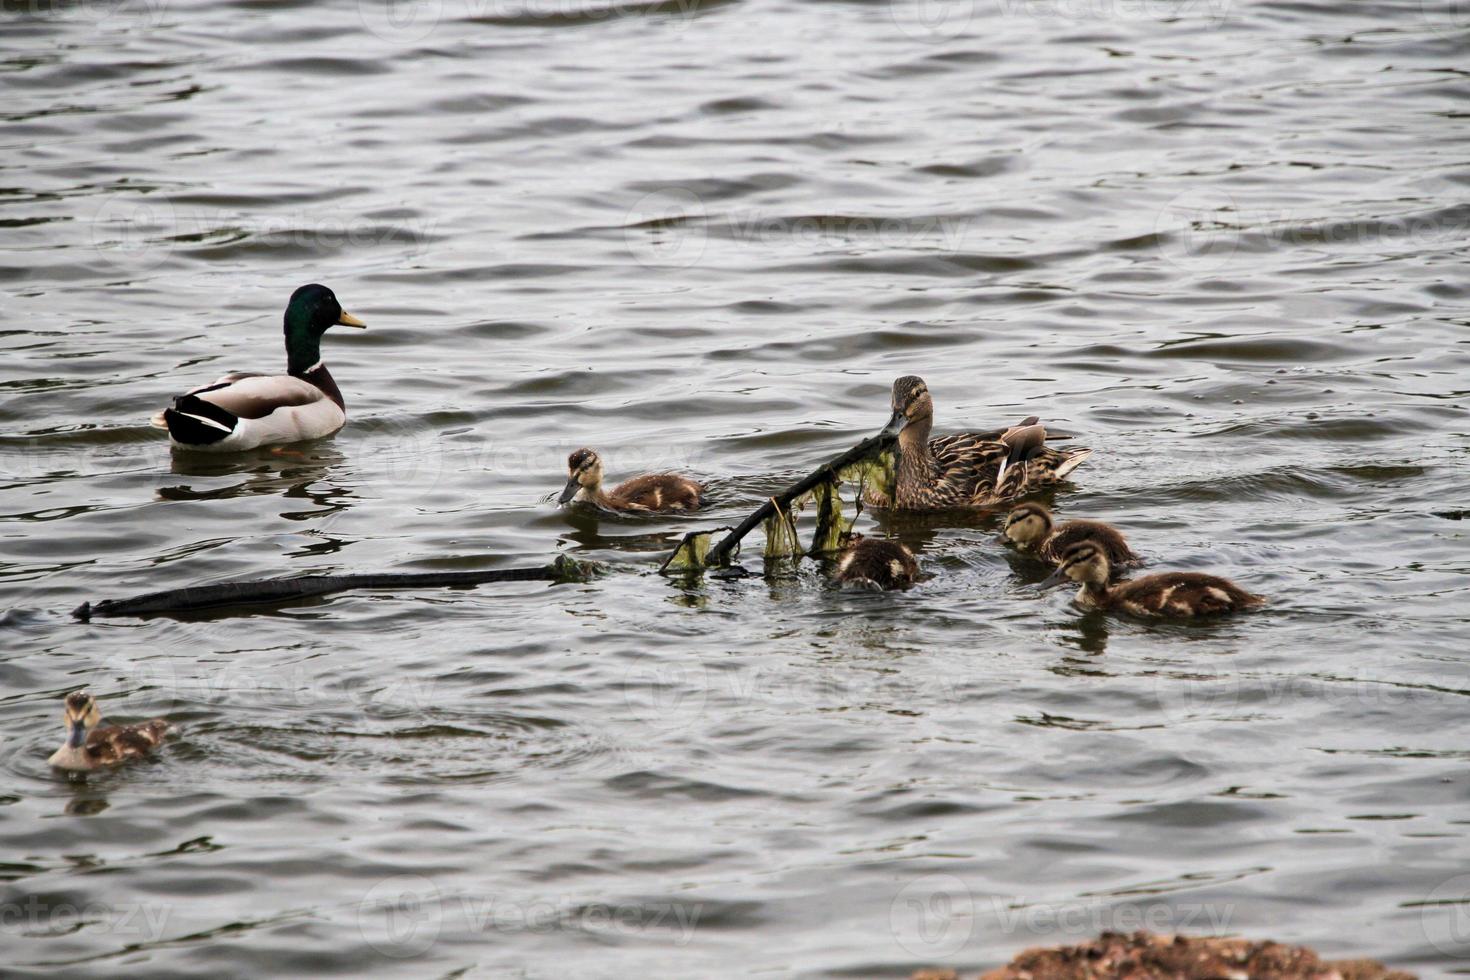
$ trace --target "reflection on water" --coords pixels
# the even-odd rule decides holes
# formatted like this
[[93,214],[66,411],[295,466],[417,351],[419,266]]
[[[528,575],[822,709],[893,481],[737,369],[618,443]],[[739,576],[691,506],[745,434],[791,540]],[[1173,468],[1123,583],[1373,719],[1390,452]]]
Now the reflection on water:
[[[349,506],[355,495],[350,489],[320,485],[346,460],[342,454],[324,444],[306,444],[306,448],[287,446],[216,457],[200,453],[175,453],[171,460],[171,472],[179,476],[199,478],[201,483],[162,487],[157,490],[158,499],[175,501],[223,500],[246,495],[264,494],[309,501],[316,509],[282,512],[283,519],[308,520],[328,516]],[[220,478],[245,476],[245,481],[221,485]]]
[[[955,4],[742,2],[318,5],[123,2],[6,5],[6,129],[0,161],[0,575],[7,584],[0,663],[0,934],[16,975],[231,974],[421,976],[536,972],[724,976],[734,964],[774,975],[900,976],[942,962],[977,973],[1024,947],[1134,923],[1285,938],[1438,976],[1470,958],[1452,913],[1466,902],[1464,445],[1467,354],[1462,60],[1469,26],[1455,4]],[[830,588],[819,562],[768,579],[753,536],[737,573],[689,580],[654,570],[688,529],[725,525],[884,422],[892,378],[912,372],[929,382],[943,434],[1036,414],[1095,453],[1048,506],[1118,524],[1156,570],[1215,570],[1273,597],[1269,610],[1219,624],[1150,624],[1102,616],[1034,588],[1046,569],[999,541],[1000,515],[860,515],[860,528],[913,546],[927,577],[902,595]],[[281,310],[294,287],[323,281],[372,326],[325,345],[350,421],[333,439],[228,457],[173,455],[147,417],[199,378],[279,363]],[[347,593],[255,613],[74,624],[65,612],[84,601],[202,583],[298,574],[540,565],[559,552],[610,567],[592,583]],[[48,771],[63,693],[86,684],[119,722],[165,715],[181,729],[156,761],[72,783]],[[554,506],[570,450],[595,445],[615,474],[676,470],[710,482],[712,507],[698,516],[634,519]]]

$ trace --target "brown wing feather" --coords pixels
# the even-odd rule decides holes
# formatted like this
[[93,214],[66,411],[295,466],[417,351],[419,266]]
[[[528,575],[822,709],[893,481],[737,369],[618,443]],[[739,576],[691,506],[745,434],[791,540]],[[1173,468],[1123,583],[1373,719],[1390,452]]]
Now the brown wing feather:
[[696,482],[675,474],[649,474],[633,478],[617,486],[608,496],[617,506],[628,509],[652,511],[693,510],[699,507],[702,487]]
[[1161,616],[1201,616],[1233,612],[1261,605],[1265,602],[1264,597],[1249,593],[1228,580],[1217,576],[1200,573],[1179,572],[1158,574],[1123,582],[1110,591],[1110,605],[1121,606],[1129,611]]
[[[1009,453],[1001,439],[1010,429],[998,429],[980,433],[956,433],[936,438],[927,443],[935,468],[924,480],[928,488],[922,506],[935,507],[953,506],[960,507],[971,505],[977,487],[993,485],[1000,461]],[[864,502],[870,506],[881,508],[893,507],[894,501],[886,494],[873,486],[864,486]]]
[[[930,448],[937,464],[936,489],[945,500],[963,506],[971,506],[1012,498],[1025,492],[1028,486],[1027,467],[1022,464],[1008,466],[1002,477],[1000,463],[1009,457],[1023,460],[1044,445],[1045,428],[1036,424],[1012,427],[1002,432],[1000,440],[986,440],[973,433],[964,433],[931,442]],[[936,442],[943,442],[943,455],[934,451]],[[1001,485],[997,485],[997,477],[1001,477]]]
[[113,764],[147,754],[162,742],[169,728],[168,723],[162,719],[154,719],[138,725],[108,726],[95,729],[87,736],[86,753],[99,764]]
[[961,465],[977,455],[993,455],[996,461],[1007,452],[1005,445],[1001,440],[1006,430],[999,430],[989,433],[958,433],[931,440],[929,444],[930,453],[943,468]]
[[982,493],[988,493],[993,488],[1001,461],[1010,454],[1006,443],[981,439],[974,434],[964,433],[944,439],[943,452],[936,452],[934,441],[929,445],[937,467],[935,488],[939,496],[956,504],[967,505]]
[[1038,416],[1030,416],[1014,425],[981,432],[965,432],[932,438],[929,444],[930,452],[937,457],[953,444],[961,445],[980,442],[985,443],[1001,442],[1008,436],[1020,429],[1035,425],[1040,421]]
[[1034,453],[1027,463],[1027,477],[1028,485],[1033,488],[1054,485],[1062,481],[1086,459],[1093,451],[1089,448],[1077,448],[1064,451],[1043,447]]
[[[981,432],[961,432],[934,438],[927,444],[935,469],[926,479],[921,508],[969,507],[1011,499],[1037,488],[1058,483],[1090,453],[1091,449],[1053,450],[1044,445],[1048,434],[1034,415],[1013,426]],[[890,507],[894,502],[875,488],[865,488],[864,501],[873,507]],[[1013,455],[1012,446],[1025,462],[1007,468],[1002,487],[995,486],[1001,460]]]
[[1058,564],[1067,550],[1083,540],[1093,541],[1103,548],[1113,569],[1117,570],[1121,566],[1135,565],[1142,561],[1140,556],[1133,552],[1123,535],[1114,528],[1102,522],[1087,520],[1072,520],[1059,525],[1040,549],[1039,557],[1053,564]]

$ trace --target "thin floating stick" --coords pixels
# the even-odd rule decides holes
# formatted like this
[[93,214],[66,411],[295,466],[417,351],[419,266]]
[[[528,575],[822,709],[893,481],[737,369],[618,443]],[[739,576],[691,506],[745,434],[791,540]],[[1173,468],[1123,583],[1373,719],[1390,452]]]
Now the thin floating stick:
[[73,617],[85,623],[95,616],[137,616],[187,612],[236,606],[274,604],[349,590],[372,589],[410,589],[472,586],[494,582],[533,581],[571,582],[588,580],[597,570],[593,563],[580,563],[562,554],[546,567],[453,572],[342,574],[232,582],[161,591],[123,599],[84,603],[73,611]]

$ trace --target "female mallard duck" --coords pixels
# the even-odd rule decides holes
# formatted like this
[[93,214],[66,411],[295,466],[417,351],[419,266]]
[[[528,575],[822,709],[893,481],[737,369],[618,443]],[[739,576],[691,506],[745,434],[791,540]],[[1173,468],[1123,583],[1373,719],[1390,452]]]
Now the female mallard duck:
[[885,590],[909,588],[917,580],[919,569],[916,558],[909,548],[894,539],[867,538],[855,535],[848,547],[839,558],[835,578],[838,583],[870,586]]
[[1084,447],[1063,452],[1045,447],[1046,429],[1032,416],[1016,426],[982,433],[960,433],[929,440],[933,421],[933,403],[925,382],[914,375],[896,379],[892,389],[892,417],[882,433],[898,436],[898,460],[893,504],[875,494],[869,494],[869,503],[904,510],[929,511],[986,507],[1062,480],[1092,452]]
[[263,445],[310,440],[330,435],[342,428],[346,419],[344,398],[320,357],[320,341],[327,329],[336,324],[362,328],[366,325],[342,309],[331,289],[314,283],[295,290],[284,314],[285,344],[288,356],[288,374],[270,376],[251,373],[231,373],[175,398],[173,406],[152,417],[154,426],[168,429],[173,447],[215,452],[244,451]]
[[1071,546],[1064,554],[1058,568],[1038,587],[1044,590],[1065,584],[1069,580],[1082,583],[1076,599],[1078,605],[1151,618],[1163,617],[1192,618],[1230,613],[1263,605],[1266,597],[1248,593],[1227,579],[1202,573],[1176,572],[1156,574],[1109,585],[1111,574],[1106,549],[1095,542],[1088,540]]
[[568,459],[569,478],[558,500],[558,504],[565,504],[575,499],[609,511],[645,512],[692,511],[701,507],[702,484],[680,475],[669,473],[639,476],[623,482],[607,493],[602,488],[602,464],[599,456],[591,449],[583,448],[572,453]]
[[1023,550],[1031,551],[1041,560],[1056,566],[1070,547],[1083,541],[1091,541],[1103,548],[1114,575],[1122,568],[1141,563],[1141,558],[1131,549],[1123,535],[1110,525],[1094,520],[1070,520],[1056,527],[1050,510],[1040,504],[1029,502],[1016,506],[1009,512],[1003,530],[1004,536]]
[[147,755],[162,742],[170,726],[164,719],[156,719],[137,725],[97,727],[101,720],[100,712],[92,696],[87,691],[76,691],[67,695],[64,701],[64,719],[68,727],[68,739],[48,760],[50,765],[66,770],[85,771],[118,764]]

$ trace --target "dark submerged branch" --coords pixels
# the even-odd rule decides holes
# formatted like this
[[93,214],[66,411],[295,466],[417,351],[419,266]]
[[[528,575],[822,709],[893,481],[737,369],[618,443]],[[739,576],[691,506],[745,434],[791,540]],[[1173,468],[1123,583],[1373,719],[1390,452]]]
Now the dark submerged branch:
[[530,581],[570,582],[587,580],[593,573],[592,565],[577,562],[563,555],[548,565],[531,568],[452,572],[343,574],[232,582],[161,591],[123,599],[84,603],[71,614],[83,623],[95,616],[138,616],[187,612],[250,605],[275,604],[350,590],[371,589],[413,589],[474,586],[493,582]]

